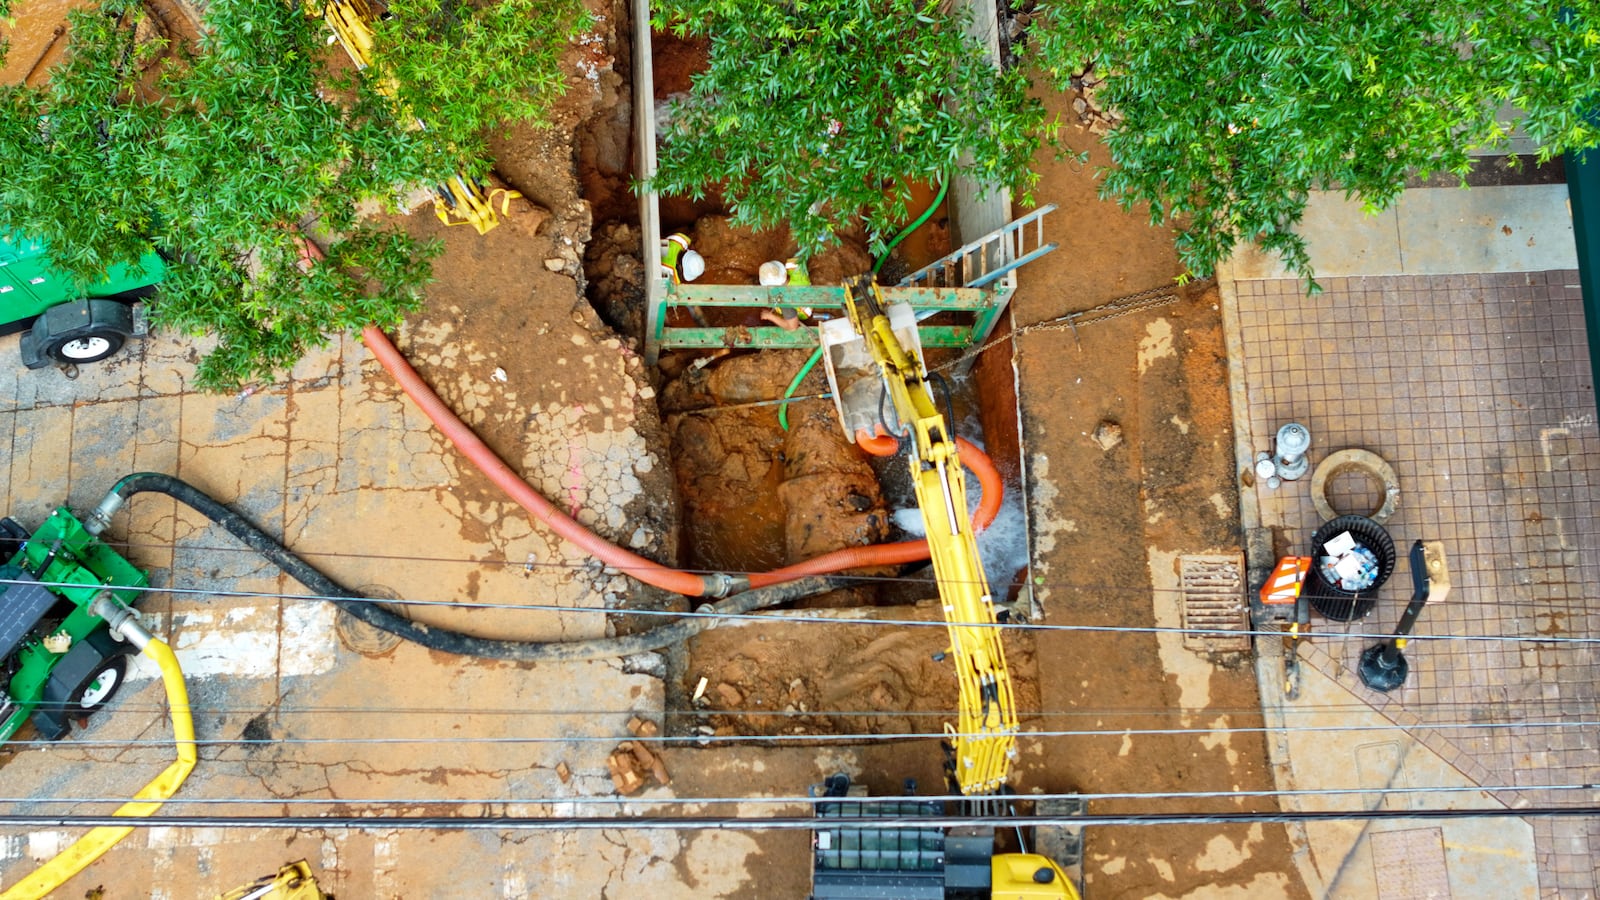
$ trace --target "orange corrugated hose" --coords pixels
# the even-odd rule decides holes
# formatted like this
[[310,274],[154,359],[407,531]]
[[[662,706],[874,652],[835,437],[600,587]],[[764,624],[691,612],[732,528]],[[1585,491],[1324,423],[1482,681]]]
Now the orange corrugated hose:
[[[362,331],[363,341],[380,363],[455,447],[525,510],[579,548],[634,578],[662,589],[690,596],[702,596],[714,591],[715,579],[667,567],[606,541],[551,504],[516,473],[438,398],[381,330],[371,325]],[[764,587],[812,575],[829,574],[862,567],[904,564],[929,559],[928,542],[920,540],[844,549],[765,573],[749,574],[749,587]],[[983,493],[973,521],[979,532],[989,525],[998,513],[1004,492],[1000,477],[991,460],[970,442],[957,438],[962,462],[978,477]]]

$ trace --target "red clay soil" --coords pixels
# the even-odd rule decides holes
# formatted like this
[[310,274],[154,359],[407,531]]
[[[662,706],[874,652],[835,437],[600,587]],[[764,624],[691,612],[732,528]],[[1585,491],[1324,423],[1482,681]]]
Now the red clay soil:
[[[1067,330],[1034,330],[1016,339],[1025,451],[1038,482],[1030,484],[1037,589],[1047,625],[1153,626],[1151,554],[1233,551],[1240,547],[1225,350],[1215,289],[1185,289],[1177,305]],[[1206,735],[1205,727],[1260,727],[1256,680],[1246,658],[1224,656],[1210,672],[1203,709],[1185,709],[1176,677],[1167,674],[1154,634],[1052,631],[1034,634],[1043,713],[1035,728],[1094,734],[1036,738],[1018,770],[1018,790],[1162,793],[1269,790],[1273,785],[1261,734]],[[1062,248],[1024,270],[1013,310],[1020,326],[1166,285],[1180,273],[1169,232],[1151,228],[1142,209],[1128,214],[1096,198],[1092,167],[1109,163],[1103,147],[1088,132],[1069,127],[1065,140],[1090,154],[1089,168],[1039,154],[1037,201],[1058,203],[1048,231]],[[1177,896],[1232,887],[1245,895],[1305,896],[1281,825],[1107,827],[1091,830],[1087,840],[1088,895],[1113,897]],[[1097,802],[1096,813],[1276,810],[1272,799],[1195,799]],[[1103,420],[1119,424],[1124,441],[1107,452],[1088,438]],[[1201,733],[1123,736],[1125,729],[1200,728]],[[1233,865],[1199,865],[1225,840]],[[1046,104],[1064,112],[1070,98],[1053,94]]]

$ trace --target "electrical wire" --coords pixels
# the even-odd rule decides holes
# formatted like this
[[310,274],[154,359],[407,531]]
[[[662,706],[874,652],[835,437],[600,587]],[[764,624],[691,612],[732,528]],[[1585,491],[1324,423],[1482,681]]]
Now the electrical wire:
[[[177,798],[167,801],[166,806],[220,807],[265,804],[289,806],[452,805],[516,804],[525,805],[679,807],[734,805],[755,807],[812,804],[817,798],[796,795],[729,797],[554,796],[471,798],[414,797],[374,798],[344,797],[313,798],[303,797],[241,797]],[[1072,799],[1087,801],[1150,801],[1354,796],[1394,798],[1414,794],[1489,794],[1537,791],[1596,791],[1599,785],[1574,783],[1530,786],[1469,786],[1320,788],[1222,791],[1027,793],[1010,798],[1021,801]],[[124,797],[41,798],[0,796],[0,803],[106,804],[126,802]],[[956,802],[971,800],[971,796],[955,794],[915,795],[917,801]],[[838,799],[848,802],[872,802],[891,798],[881,795]]]
[[[542,710],[519,707],[484,707],[463,710],[461,706],[367,705],[314,705],[274,705],[271,711],[276,717],[341,715],[346,714],[392,714],[454,712],[479,716],[631,716],[639,713],[636,707],[609,708],[561,706]],[[1211,717],[1261,717],[1262,711],[1259,705],[1187,707],[1163,706],[1075,706],[1071,708],[1041,709],[1028,714],[1027,719],[1077,719],[1125,716],[1184,718],[1204,714]],[[1489,705],[1520,709],[1560,707],[1559,715],[1588,715],[1600,717],[1600,704],[1593,698],[1583,701],[1548,698],[1519,702],[1515,704],[1495,703]],[[1373,707],[1364,703],[1296,703],[1281,712],[1291,718],[1345,712],[1373,712]],[[820,708],[804,710],[762,710],[760,714],[773,717],[837,716],[885,716],[885,710],[874,708],[847,709]],[[1478,710],[1486,705],[1485,700],[1422,701],[1429,709]],[[255,715],[263,711],[257,706],[200,705],[192,705],[195,714],[245,712]],[[926,708],[915,710],[897,710],[891,714],[898,718],[934,717],[951,714],[948,710]],[[707,709],[668,706],[654,709],[652,714],[669,716],[704,714]],[[163,711],[165,706],[149,706],[119,699],[118,708]]]
[[[1019,827],[1066,826],[1093,828],[1116,826],[1207,825],[1368,821],[1588,818],[1600,815],[1600,805],[1511,808],[1456,809],[1240,812],[1043,815],[852,816],[846,820],[822,820],[809,816],[738,817],[582,816],[417,816],[389,814],[350,816],[275,815],[257,816],[164,815],[135,819],[89,814],[51,815],[0,814],[0,827],[31,828],[69,828],[111,826],[235,829],[291,828],[319,830],[552,831],[692,831],[715,830],[756,831],[807,831],[831,825],[895,829],[946,829],[967,826]],[[495,803],[519,803],[511,799]]]
[[[593,572],[598,566],[592,561],[574,562],[501,560],[476,558],[405,556],[373,553],[295,552],[306,560],[329,559],[382,562],[429,563],[464,565],[489,568],[518,568],[528,572],[548,571]],[[1043,578],[993,584],[996,589],[1006,590],[1031,586],[1055,590],[1130,595],[1184,594],[1182,587],[1118,584]],[[128,551],[256,555],[250,548],[238,546],[215,546],[203,544],[115,541],[102,542],[126,556]],[[913,575],[862,575],[850,576],[865,583],[888,584],[933,584],[930,578]],[[1501,600],[1496,603],[1498,609],[1527,609],[1545,612],[1570,610],[1572,606],[1563,607],[1546,600],[1521,603]],[[250,592],[170,588],[146,588],[152,592],[170,591],[202,594],[250,596]],[[751,575],[748,571],[686,568],[682,571],[708,576],[720,571],[730,575]],[[15,582],[0,578],[0,585]],[[502,604],[510,608],[519,604]],[[0,537],[0,545],[8,540]],[[452,603],[456,601],[436,601],[440,603]]]
[[[580,607],[541,603],[525,604],[481,601],[393,599],[309,593],[305,594],[147,587],[118,589],[133,592],[214,597],[220,596],[295,601],[336,601],[346,604],[368,603],[388,607],[439,607],[464,610],[494,609],[575,614],[596,614],[683,619],[707,618],[728,621],[750,621],[846,625],[948,628],[942,619],[867,618],[852,616],[825,616],[785,610],[775,613],[655,610],[639,608]],[[1285,637],[1285,631],[1272,629],[1189,628],[1170,626],[1078,625],[1027,622],[963,623],[967,627],[995,628],[1021,633],[1173,634],[1194,636],[1259,637]],[[1600,636],[1510,635],[1413,634],[1408,639],[1412,644],[1460,642],[1508,642],[1548,645],[1600,645]],[[1392,632],[1338,631],[1312,631],[1318,640],[1388,640],[1394,636]],[[47,586],[62,586],[60,582],[35,582]],[[0,583],[20,583],[10,579],[0,579]],[[868,580],[849,576],[852,581]]]
[[[786,744],[857,744],[982,737],[980,733],[966,734],[952,729],[926,732],[790,733],[753,733],[726,735],[654,736],[581,735],[551,736],[344,737],[332,738],[301,737],[214,739],[196,740],[198,746],[222,748],[279,745],[541,745],[613,744],[623,739],[639,744],[677,745],[693,743],[703,745]],[[1412,728],[1389,722],[1374,725],[1248,726],[1209,728],[1054,730],[1026,730],[1018,733],[1019,738],[1115,738],[1153,736],[1312,733],[1336,733],[1401,730],[1410,732]],[[1425,723],[1432,730],[1556,729],[1600,727],[1600,721],[1473,722]],[[99,741],[73,740],[73,748],[117,748],[170,745],[170,740],[132,739]],[[17,746],[60,746],[54,741],[34,740],[7,742]],[[760,715],[760,711],[733,711],[713,710],[709,713],[723,716]]]

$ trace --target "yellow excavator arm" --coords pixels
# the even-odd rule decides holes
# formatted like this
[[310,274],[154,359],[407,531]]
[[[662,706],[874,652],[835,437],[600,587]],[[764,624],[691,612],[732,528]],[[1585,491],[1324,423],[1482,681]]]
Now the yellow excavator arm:
[[[501,216],[509,215],[509,202],[522,196],[519,192],[505,188],[489,189],[481,179],[458,173],[435,187],[434,205],[437,218],[447,226],[470,225],[481,235],[498,226]],[[335,38],[358,69],[364,71],[372,65],[375,42],[374,22],[379,17],[366,0],[309,0],[304,7],[309,15],[322,17],[329,26]],[[376,88],[387,97],[394,98],[398,92],[392,78],[386,77]],[[497,216],[492,202],[498,197],[502,208]],[[426,128],[425,123],[417,118],[416,128]]]
[[960,715],[954,728],[946,726],[954,752],[954,778],[963,794],[987,794],[997,792],[1007,780],[1013,759],[1018,726],[1015,700],[992,601],[966,500],[965,475],[950,424],[938,410],[928,383],[925,365],[917,352],[904,346],[891,325],[878,286],[872,285],[859,299],[847,286],[845,294],[847,313],[880,371],[901,428],[910,430],[913,443],[909,469],[923,517],[958,681]]

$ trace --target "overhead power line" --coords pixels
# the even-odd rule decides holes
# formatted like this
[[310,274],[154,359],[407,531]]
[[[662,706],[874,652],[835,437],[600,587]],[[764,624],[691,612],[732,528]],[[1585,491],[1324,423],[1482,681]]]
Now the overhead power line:
[[1117,826],[1206,825],[1364,821],[1425,821],[1473,819],[1527,819],[1588,818],[1600,815],[1600,805],[1548,806],[1522,808],[1174,813],[1056,816],[999,815],[995,816],[866,816],[824,820],[809,816],[740,817],[736,816],[687,817],[667,816],[415,816],[388,814],[353,816],[322,816],[312,815],[256,816],[163,815],[137,818],[102,815],[0,815],[0,827],[38,828],[130,827],[137,829],[164,827],[343,830],[508,831],[573,831],[596,830],[627,831],[795,831],[840,824],[876,828],[948,828],[978,825],[1001,827],[1076,826],[1087,828]]
[[[255,747],[271,745],[430,745],[613,744],[621,740],[647,744],[698,744],[705,745],[766,743],[789,744],[855,744],[979,737],[983,735],[942,730],[925,732],[838,733],[834,732],[672,736],[592,735],[539,736],[343,737],[318,738],[312,737],[201,739],[195,742],[198,747]],[[1133,737],[1159,735],[1198,735],[1365,732],[1413,729],[1390,722],[1370,725],[1329,725],[1151,729],[1023,730],[1018,736],[1025,738],[1105,737]],[[1565,728],[1596,728],[1600,721],[1528,721],[1524,722],[1425,723],[1427,728],[1468,730]],[[171,738],[115,740],[73,740],[71,747],[124,749],[144,745],[170,748]],[[57,742],[36,740],[8,742],[13,746],[62,746]],[[721,715],[737,716],[745,711],[714,711]]]
[[[782,621],[786,623],[943,628],[949,627],[942,619],[872,618],[818,615],[804,611],[785,611],[762,613],[724,613],[696,610],[677,612],[665,610],[568,606],[546,603],[499,603],[477,600],[468,601],[399,599],[303,594],[144,587],[123,589],[152,594],[212,596],[298,601],[367,602],[392,607],[445,608],[461,610],[504,610],[574,614],[626,615],[641,617],[708,618],[729,621]],[[995,628],[1015,632],[1052,633],[1147,634],[1284,637],[1282,630],[1236,630],[1161,626],[1075,625],[1026,622],[984,623],[963,623],[964,627]],[[1476,642],[1590,646],[1600,644],[1600,636],[1564,636],[1538,633],[1527,635],[1412,634],[1408,640],[1417,645],[1432,642]],[[1335,631],[1310,632],[1320,640],[1386,640],[1394,636],[1391,632]],[[51,588],[75,586],[57,582],[36,582]],[[14,579],[0,579],[0,584],[20,583]]]
[[[818,798],[806,796],[740,797],[675,797],[567,796],[447,798],[435,797],[397,798],[320,798],[267,796],[255,797],[175,798],[165,802],[163,807],[260,805],[351,807],[417,805],[446,806],[553,806],[568,807],[603,806],[647,808],[734,805],[749,807],[807,805],[817,802]],[[1600,787],[1594,784],[1559,784],[1547,785],[1315,788],[1279,790],[1240,790],[1222,791],[1030,793],[1005,799],[1032,802],[1043,800],[1123,801],[1317,797],[1349,796],[1394,798],[1418,794],[1526,793],[1532,791],[1598,791]],[[31,797],[0,797],[0,803],[57,804],[123,804],[128,797],[37,798]],[[973,798],[953,793],[902,797],[879,796],[835,798],[849,803],[889,799],[943,802],[967,801]]]

